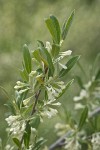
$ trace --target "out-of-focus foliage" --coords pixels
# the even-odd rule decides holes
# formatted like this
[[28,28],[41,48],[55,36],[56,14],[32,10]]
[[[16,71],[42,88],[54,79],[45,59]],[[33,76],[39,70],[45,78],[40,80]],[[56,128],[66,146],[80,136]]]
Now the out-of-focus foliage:
[[[100,29],[100,21],[99,17],[100,11],[99,5],[100,7],[100,1],[98,0],[74,0],[76,1],[70,0],[62,0],[64,1],[56,0],[42,0],[44,1],[38,0],[28,0],[30,1],[24,0],[9,0],[11,1],[5,0],[0,0],[0,85],[1,85],[6,88],[8,92],[12,93],[13,89],[12,88],[15,82],[18,78],[18,76],[16,76],[17,68],[19,68],[21,63],[22,47],[25,43],[29,45],[30,49],[32,48],[30,47],[36,47],[36,40],[47,39],[48,39],[49,42],[50,37],[48,37],[48,32],[47,34],[46,28],[43,28],[44,24],[43,18],[48,16],[49,14],[53,14],[57,16],[59,19],[61,24],[65,18],[69,16],[70,12],[74,9],[76,10],[76,14],[75,17],[74,22],[69,33],[68,32],[68,37],[65,44],[63,48],[64,50],[69,49],[70,49],[74,52],[82,55],[81,60],[83,64],[84,62],[84,68],[86,68],[88,63],[92,62],[92,60],[100,50],[100,41],[99,43],[100,35],[99,33]],[[5,116],[5,110],[6,108],[2,105],[7,102],[7,98],[4,93],[0,89],[0,120],[2,120]],[[2,124],[0,128],[0,133],[3,137],[4,121],[1,121]]]

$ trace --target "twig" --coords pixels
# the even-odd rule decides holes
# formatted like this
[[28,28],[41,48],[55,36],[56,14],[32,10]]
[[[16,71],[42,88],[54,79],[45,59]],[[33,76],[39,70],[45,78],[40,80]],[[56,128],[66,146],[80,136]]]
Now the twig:
[[65,138],[69,135],[70,135],[71,132],[70,131],[66,133],[66,134],[61,137],[54,143],[49,147],[49,150],[55,150],[55,148],[64,146],[65,142]]
[[89,114],[89,118],[92,118],[97,115],[100,114],[100,107],[97,108]]
[[38,93],[35,94],[35,104],[33,106],[32,113],[31,111],[31,116],[35,113],[35,109],[38,101],[38,98],[41,92],[41,88],[38,92]]
[[[35,95],[35,102],[32,109],[31,116],[36,112],[36,107],[40,93],[41,93],[41,89],[39,89],[37,93]],[[24,133],[21,139],[20,144],[22,145],[24,138]],[[45,75],[47,73],[48,69],[49,68],[45,68]],[[30,121],[29,119],[26,123],[26,128],[27,126],[27,125]],[[43,77],[43,82],[45,78],[46,77]],[[18,150],[20,150],[19,147]]]
[[[32,113],[31,111],[31,116],[35,113],[36,109],[35,111],[36,107],[40,93],[41,93],[41,88],[38,92],[38,93],[35,94],[35,102],[33,106]],[[21,139],[20,144],[22,145],[24,138],[24,133]],[[28,123],[29,124],[30,121],[29,119],[26,123],[26,128]],[[18,150],[20,150],[19,147]]]

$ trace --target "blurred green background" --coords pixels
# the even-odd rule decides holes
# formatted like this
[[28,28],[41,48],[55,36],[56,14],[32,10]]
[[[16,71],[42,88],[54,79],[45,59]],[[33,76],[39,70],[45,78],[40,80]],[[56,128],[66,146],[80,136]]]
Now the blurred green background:
[[[65,19],[69,16],[73,9],[75,9],[75,17],[69,33],[66,40],[64,44],[63,50],[71,49],[73,52],[73,54],[77,54],[81,55],[81,62],[84,66],[85,70],[88,72],[89,63],[90,64],[93,62],[95,57],[100,50],[100,0],[62,0],[4,0],[0,0],[0,86],[3,86],[8,92],[12,97],[14,90],[13,92],[13,87],[16,81],[20,78],[18,68],[21,68],[22,58],[22,48],[25,43],[29,45],[30,49],[36,49],[37,40],[48,41],[50,40],[50,36],[44,22],[44,18],[48,17],[50,14],[54,14],[59,20],[61,25]],[[6,123],[4,119],[9,112],[10,111],[3,105],[9,101],[4,93],[0,88],[0,136],[2,139],[6,139],[6,133],[5,131]],[[60,121],[59,117],[56,117],[52,120],[47,120],[40,128],[40,135],[43,136],[48,137],[48,144],[52,143],[56,137],[53,129],[55,122]],[[73,95],[73,93],[77,92],[75,83],[74,82],[72,89],[70,88],[62,99],[63,104],[69,107],[69,100]],[[72,71],[69,75],[75,71],[75,74],[80,73],[75,66],[74,71]],[[46,124],[49,124],[48,128],[47,128]],[[66,96],[66,101],[64,100]],[[43,129],[45,125],[45,130]],[[49,131],[52,130],[52,132]],[[67,101],[68,98],[68,103]]]

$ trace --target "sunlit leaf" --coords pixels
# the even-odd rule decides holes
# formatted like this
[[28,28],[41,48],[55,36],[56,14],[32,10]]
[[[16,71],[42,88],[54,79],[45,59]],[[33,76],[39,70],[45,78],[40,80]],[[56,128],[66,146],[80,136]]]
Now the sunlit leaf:
[[48,63],[49,69],[50,67],[51,75],[52,77],[54,73],[54,67],[51,56],[50,54],[44,46],[42,42],[40,40],[39,42],[42,53],[44,53],[45,56],[44,56],[46,59]]
[[73,20],[75,12],[75,9],[71,14],[69,18],[67,18],[69,19],[65,21],[63,25],[62,32],[62,38],[64,41],[66,37],[68,33],[68,32]]
[[27,149],[28,147],[29,149],[29,145],[31,133],[31,127],[29,123],[27,121],[26,128],[24,134],[24,143]]
[[52,44],[52,48],[51,53],[53,57],[57,57],[57,55],[58,55],[60,50],[60,46],[57,44]]
[[88,107],[85,107],[81,115],[78,127],[78,130],[81,130],[83,126],[84,125],[86,120],[88,116]]
[[74,79],[73,79],[67,83],[65,87],[57,98],[60,98],[66,91],[71,85],[73,83]]
[[19,140],[17,138],[13,138],[14,143],[19,147],[17,148],[21,148],[21,144]]
[[67,74],[76,63],[79,59],[81,57],[79,56],[73,56],[66,64],[67,69],[62,69],[59,73],[59,77],[62,77]]
[[50,18],[46,19],[45,22],[52,36],[54,43],[59,44],[60,42],[60,28],[59,23],[56,17],[52,15],[51,14]]
[[27,72],[28,72],[28,75],[31,71],[32,67],[31,60],[31,56],[27,45],[25,43],[23,50],[23,54],[25,67]]

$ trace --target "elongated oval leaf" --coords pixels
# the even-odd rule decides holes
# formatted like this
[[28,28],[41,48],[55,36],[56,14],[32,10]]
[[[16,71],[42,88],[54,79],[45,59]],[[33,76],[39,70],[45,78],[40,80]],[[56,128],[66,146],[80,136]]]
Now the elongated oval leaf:
[[97,72],[96,77],[95,75],[95,80],[96,80],[100,79],[100,68]]
[[78,84],[82,90],[83,88],[84,90],[84,86],[82,80],[80,76],[75,76],[76,79]]
[[41,146],[47,141],[42,138],[41,138],[37,140],[34,147],[34,150],[38,150],[42,147]]
[[20,74],[22,78],[24,81],[28,81],[29,77],[28,78],[28,74],[25,68],[22,70],[20,70]]
[[31,72],[32,65],[31,62],[31,58],[29,50],[27,45],[25,43],[23,51],[24,62],[26,70],[28,74]]
[[51,15],[49,19],[48,17],[45,21],[46,24],[52,36],[54,43],[59,44],[60,42],[60,28],[59,23],[56,17],[52,15],[52,17]]
[[79,56],[73,56],[66,64],[67,69],[62,69],[59,74],[59,77],[62,77],[67,74],[76,63],[79,59],[81,57]]
[[51,14],[50,19],[51,19],[53,23],[55,28],[56,28],[56,33],[58,44],[60,43],[60,36],[61,32],[59,23],[56,17],[52,15]]
[[57,98],[60,98],[66,91],[71,85],[73,83],[74,79],[73,79],[67,83],[65,88],[64,88],[60,94]]
[[66,37],[68,33],[68,32],[73,20],[75,12],[75,9],[71,14],[69,18],[67,18],[69,19],[65,21],[62,28],[62,38],[64,41]]
[[13,115],[16,115],[15,109],[12,103],[6,103],[8,104],[3,104],[8,107]]
[[50,54],[41,42],[42,41],[38,41],[40,45],[40,50],[41,48],[42,54],[43,52],[45,56],[44,56],[46,59],[48,63],[48,66],[50,70],[51,74],[52,77],[54,73],[54,67],[51,56]]
[[20,142],[17,138],[13,138],[14,143],[18,146],[19,149],[21,147],[21,143]]
[[51,75],[53,76],[54,72],[55,68],[54,70],[54,66],[52,60],[52,59],[49,53],[45,48],[44,50],[47,57],[48,64],[51,71]]
[[32,119],[32,121],[30,123],[33,128],[38,129],[38,128],[40,124],[40,118],[41,117],[38,116],[34,117],[34,119]]
[[24,134],[24,143],[27,149],[28,147],[29,149],[29,145],[31,133],[31,127],[29,123],[28,124],[27,122],[26,127]]
[[81,130],[85,122],[88,115],[88,107],[85,107],[81,115],[78,127],[78,130]]
[[41,58],[40,54],[39,49],[37,49],[32,52],[32,53],[35,59],[39,62],[41,62]]
[[51,53],[53,57],[57,57],[57,55],[58,55],[60,50],[60,46],[57,44],[52,44],[52,48]]

